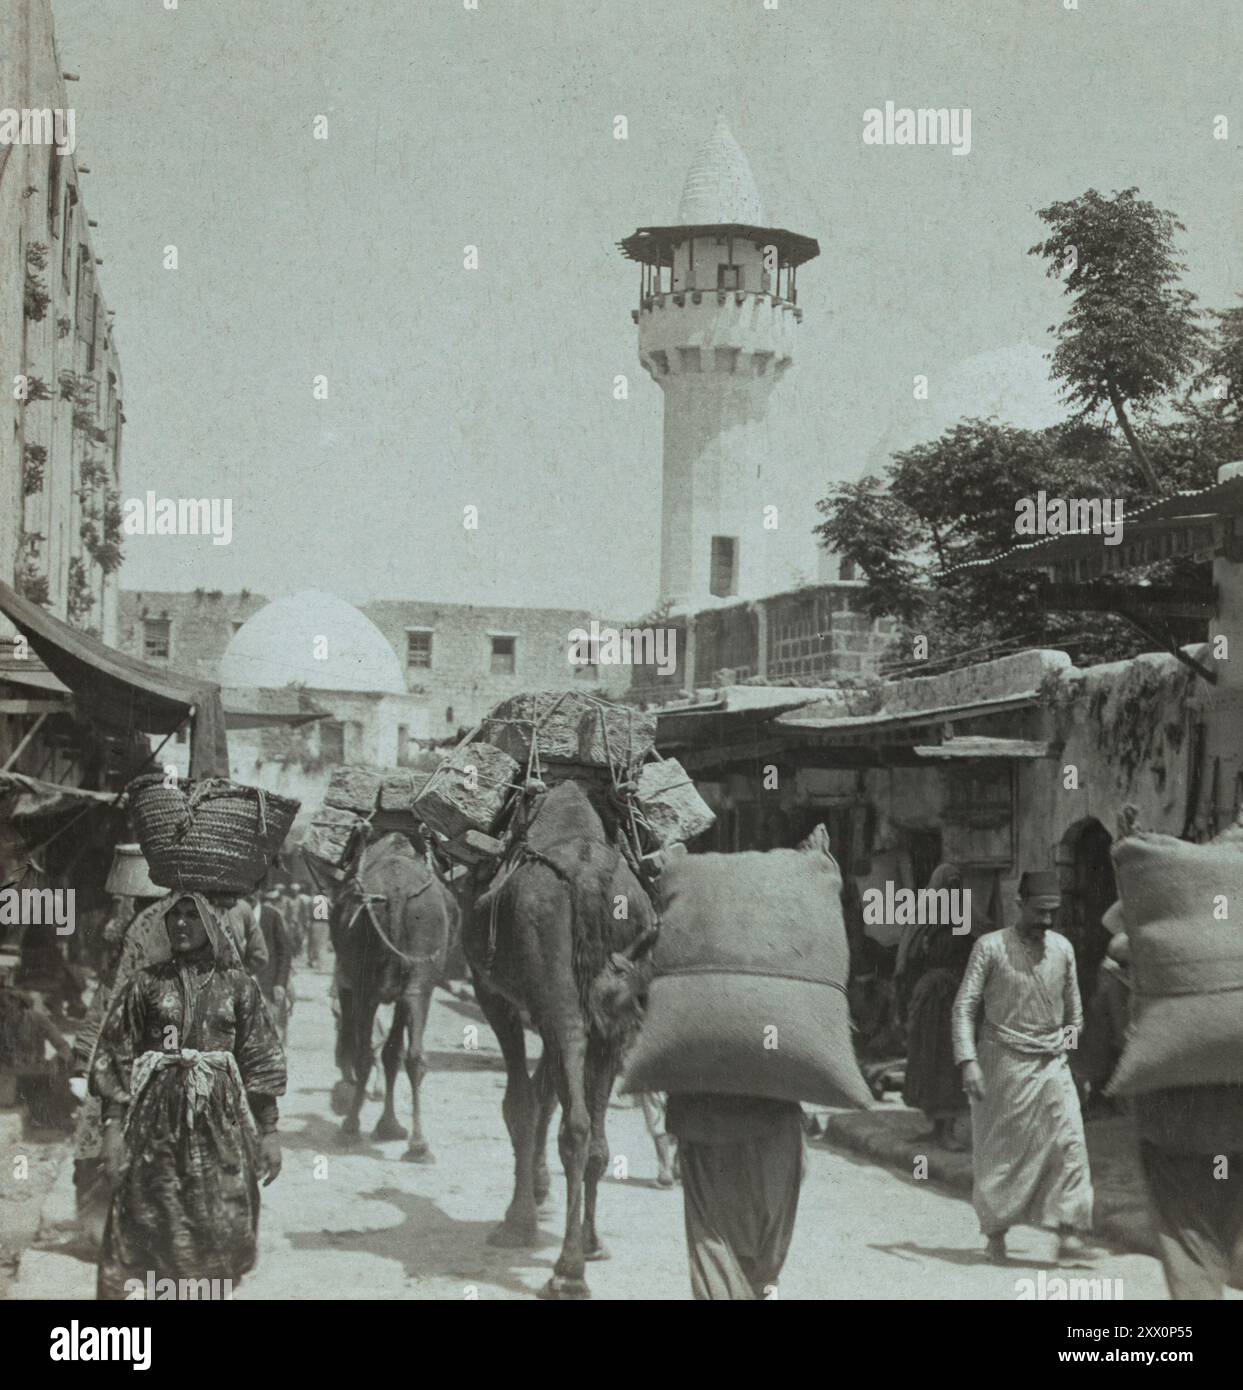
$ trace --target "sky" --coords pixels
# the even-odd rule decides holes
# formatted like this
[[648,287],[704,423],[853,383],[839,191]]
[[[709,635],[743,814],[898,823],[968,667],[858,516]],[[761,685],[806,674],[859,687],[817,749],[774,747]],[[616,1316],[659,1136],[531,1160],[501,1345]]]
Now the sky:
[[[630,618],[652,607],[658,586],[662,398],[636,360],[637,270],[615,247],[638,226],[673,222],[686,169],[721,107],[750,161],[771,222],[818,239],[822,254],[798,274],[801,323],[795,363],[770,398],[771,431],[791,573],[814,575],[815,503],[835,482],[882,468],[887,456],[973,413],[1034,427],[1059,418],[1043,355],[1063,300],[1028,249],[1043,233],[1035,211],[1053,200],[1132,186],[1185,221],[1186,283],[1209,305],[1225,307],[1243,290],[1242,6],[1229,0],[1019,0],[776,0],[509,0],[222,0],[53,0],[62,66],[76,74],[78,156],[125,382],[124,496],[232,498],[233,540],[130,536],[121,580],[128,589],[333,590],[357,601],[378,597],[580,608]],[[863,144],[864,112],[886,104],[970,108],[972,150]],[[479,507],[479,530],[463,528],[463,507]],[[928,400],[914,400],[914,376],[928,376]],[[616,375],[628,376],[628,399],[614,399]],[[478,246],[478,269],[464,269],[465,247]],[[1224,113],[1230,138],[1212,136]]]

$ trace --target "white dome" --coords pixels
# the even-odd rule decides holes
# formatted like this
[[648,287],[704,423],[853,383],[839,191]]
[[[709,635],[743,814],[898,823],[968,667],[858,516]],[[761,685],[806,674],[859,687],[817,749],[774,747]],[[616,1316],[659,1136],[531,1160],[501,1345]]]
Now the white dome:
[[723,112],[718,112],[713,132],[698,151],[688,173],[678,212],[678,223],[683,225],[736,224],[761,227],[766,225],[764,211],[750,166],[745,154],[730,131]]
[[306,591],[272,602],[248,619],[232,637],[221,660],[219,678],[222,686],[280,688],[297,683],[314,689],[405,694],[406,687],[399,658],[380,630],[355,607],[334,595],[317,591]]

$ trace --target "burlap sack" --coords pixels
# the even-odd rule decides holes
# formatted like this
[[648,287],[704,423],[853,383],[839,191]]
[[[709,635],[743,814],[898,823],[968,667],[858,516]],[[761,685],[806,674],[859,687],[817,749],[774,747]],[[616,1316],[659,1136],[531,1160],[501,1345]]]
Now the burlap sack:
[[840,906],[841,875],[832,855],[817,849],[694,855],[674,859],[662,876],[661,933],[654,953],[655,971],[642,1031],[625,1069],[622,1091],[737,1094],[837,1106],[871,1107],[871,1095],[854,1058],[846,993],[849,953]]
[[1110,1094],[1128,1096],[1174,1087],[1243,1083],[1243,851],[1228,843],[1196,845],[1158,834],[1137,834],[1116,842],[1112,852],[1129,946],[1133,995],[1131,1025],[1121,1061],[1108,1087]]

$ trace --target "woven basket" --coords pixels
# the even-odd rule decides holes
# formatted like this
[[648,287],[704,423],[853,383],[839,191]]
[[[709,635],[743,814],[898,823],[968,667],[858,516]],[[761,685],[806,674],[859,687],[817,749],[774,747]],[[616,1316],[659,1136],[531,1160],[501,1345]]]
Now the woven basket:
[[248,894],[263,879],[285,839],[301,803],[262,789],[216,779],[167,785],[162,773],[137,778],[128,788],[132,823],[155,883],[176,890],[234,894]]

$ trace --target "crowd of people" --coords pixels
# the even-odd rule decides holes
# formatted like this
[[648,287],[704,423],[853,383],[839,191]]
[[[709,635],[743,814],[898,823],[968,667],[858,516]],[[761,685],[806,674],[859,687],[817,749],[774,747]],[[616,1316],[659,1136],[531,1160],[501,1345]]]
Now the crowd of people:
[[[73,1170],[81,1223],[98,1243],[98,1296],[124,1299],[148,1275],[238,1282],[255,1261],[260,1188],[279,1176],[278,1104],[286,1084],[285,1042],[295,999],[293,962],[318,971],[328,966],[328,921],[303,883],[269,881],[246,899],[167,891],[148,881],[116,902],[103,932],[98,986],[73,1041],[70,1085],[79,1102]],[[1110,908],[1102,925],[1112,936],[1085,1018],[1073,946],[1055,927],[1062,898],[1056,873],[1035,869],[1022,874],[1011,927],[976,915],[968,929],[931,923],[908,929],[897,946],[891,998],[906,1044],[904,1100],[933,1124],[927,1138],[949,1149],[971,1149],[974,1203],[989,1260],[1005,1263],[1007,1233],[1018,1224],[1056,1231],[1060,1261],[1093,1260],[1093,1190],[1082,1111],[1084,1097],[1099,1091],[1117,1063],[1129,1014],[1128,944],[1121,902]],[[793,1234],[804,1164],[804,1118],[798,1105],[765,1096],[644,1095],[640,1099],[664,1188],[682,1182],[692,1288],[698,1299],[771,1297]],[[1181,1087],[1135,1098],[1131,1108],[1167,1282],[1173,1298],[1216,1297],[1243,1273],[1243,1203],[1219,1167],[1243,1171],[1243,1090],[1237,1086]],[[934,890],[961,888],[961,870],[943,863],[931,877]]]

